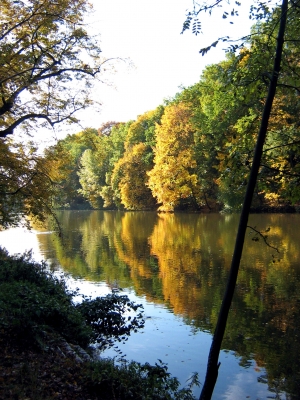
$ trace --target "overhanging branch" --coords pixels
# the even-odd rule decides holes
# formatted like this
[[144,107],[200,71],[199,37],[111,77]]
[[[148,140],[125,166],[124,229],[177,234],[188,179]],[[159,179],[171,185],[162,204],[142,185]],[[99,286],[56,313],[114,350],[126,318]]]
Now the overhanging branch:
[[26,120],[30,119],[34,119],[36,118],[40,119],[44,119],[53,127],[59,121],[55,122],[51,121],[50,117],[47,115],[45,114],[31,113],[21,117],[4,130],[0,131],[0,137],[4,138],[5,137],[11,134],[13,134],[14,129]]

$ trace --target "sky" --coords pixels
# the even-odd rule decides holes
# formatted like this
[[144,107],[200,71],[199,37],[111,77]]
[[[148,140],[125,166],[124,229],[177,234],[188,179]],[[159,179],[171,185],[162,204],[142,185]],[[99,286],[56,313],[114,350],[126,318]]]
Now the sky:
[[227,35],[233,38],[237,38],[249,34],[252,23],[248,17],[251,0],[243,0],[241,7],[236,7],[240,14],[232,26],[227,19],[222,19],[223,9],[215,10],[212,15],[201,14],[201,20],[203,33],[197,36],[193,35],[191,31],[181,33],[187,10],[191,10],[193,6],[193,0],[90,0],[94,7],[94,13],[88,15],[88,29],[92,34],[99,35],[103,58],[121,58],[127,61],[115,62],[115,74],[108,76],[106,72],[102,78],[108,78],[113,85],[96,84],[93,91],[93,97],[102,104],[99,114],[92,108],[80,113],[81,125],[68,128],[60,126],[55,133],[51,131],[39,132],[34,137],[41,147],[54,144],[56,140],[65,137],[67,133],[76,133],[87,127],[98,128],[107,121],[125,122],[136,119],[140,115],[147,111],[153,110],[167,99],[172,98],[179,91],[181,86],[187,87],[199,81],[202,72],[206,65],[218,62],[225,58],[225,53],[222,49],[222,44],[204,56],[198,53],[200,49],[209,45],[219,37]]
[[102,51],[105,57],[112,57],[129,58],[134,66],[130,67],[128,63],[116,63],[116,74],[111,78],[115,87],[96,86],[97,100],[102,102],[102,109],[100,115],[88,116],[87,121],[98,127],[104,122],[111,120],[119,122],[125,122],[147,111],[154,109],[166,99],[171,98],[178,92],[181,85],[189,86],[199,81],[201,73],[207,64],[216,63],[226,57],[221,45],[219,50],[213,50],[203,57],[199,52],[200,48],[205,47],[221,36],[228,35],[236,38],[250,32],[251,22],[248,17],[249,1],[243,0],[243,7],[237,7],[241,18],[236,18],[236,23],[231,26],[227,20],[223,20],[220,14],[222,10],[216,11],[211,17],[207,14],[203,14],[201,21],[203,28],[203,33],[195,37],[190,30],[181,35],[182,26],[185,19],[186,11],[192,9],[193,4],[191,0],[93,0],[95,12],[90,18],[90,27],[100,34]]

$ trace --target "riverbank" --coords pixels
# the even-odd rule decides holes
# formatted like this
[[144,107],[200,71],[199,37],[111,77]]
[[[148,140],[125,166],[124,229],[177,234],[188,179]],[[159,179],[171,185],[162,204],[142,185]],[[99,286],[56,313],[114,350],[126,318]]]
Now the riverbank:
[[[110,328],[99,323],[97,328],[98,343],[110,337],[112,342],[117,339],[119,335],[129,333],[124,325],[122,301],[111,297],[94,300],[82,307],[74,304],[72,300],[72,294],[68,293],[64,281],[55,277],[42,265],[32,262],[29,256],[10,257],[5,251],[0,250],[0,400],[51,399],[69,400],[106,399],[193,399],[191,387],[179,391],[179,380],[170,376],[165,365],[154,365],[126,362],[121,365],[116,365],[113,360],[94,358],[91,343],[95,339],[94,318],[110,321]],[[102,300],[107,308],[104,316],[100,317]],[[119,316],[113,307],[116,303],[120,310]],[[107,335],[113,325],[114,334]],[[126,306],[135,307],[132,303],[126,301]],[[92,306],[96,306],[97,310],[91,310]],[[89,320],[86,312],[89,307]],[[112,325],[113,318],[118,321]]]
[[17,344],[14,340],[11,340],[1,329],[0,336],[0,346],[2,350],[0,354],[0,399],[72,399],[76,400],[87,399],[96,399],[98,396],[93,396],[87,383],[86,377],[88,372],[87,363],[79,362],[76,358],[75,353],[71,355],[62,350],[62,343],[58,337],[49,339],[44,341],[44,349],[38,349],[34,347]]
[[[153,208],[132,210],[128,210],[124,208],[119,209],[115,208],[84,208],[80,209],[76,208],[59,208],[55,210],[56,212],[65,211],[101,211],[116,212],[118,211],[131,213],[133,212],[137,213],[148,212],[154,212],[158,214],[164,214],[162,213],[173,214],[201,214],[218,213],[222,214],[231,213],[239,213],[239,209],[227,209],[217,205],[214,207],[203,206],[197,209],[189,208],[177,208],[173,211],[169,212],[162,211],[158,211],[157,208]],[[257,213],[259,214],[264,213],[269,214],[274,213],[276,214],[281,213],[283,214],[300,213],[300,205],[287,205],[289,204],[275,206],[273,205],[264,204],[259,206],[252,206],[250,210],[251,214]]]
[[63,400],[89,400],[134,399],[139,400],[166,399],[190,400],[195,399],[190,389],[177,390],[179,385],[177,379],[170,376],[165,367],[158,365],[154,366],[132,362],[122,366],[115,365],[113,360],[106,359],[86,361],[82,360],[71,344],[67,344],[58,337],[54,338],[45,343],[45,350],[38,350],[33,348],[16,346],[0,333],[0,345],[1,349],[0,360],[0,400],[50,400],[54,399]]

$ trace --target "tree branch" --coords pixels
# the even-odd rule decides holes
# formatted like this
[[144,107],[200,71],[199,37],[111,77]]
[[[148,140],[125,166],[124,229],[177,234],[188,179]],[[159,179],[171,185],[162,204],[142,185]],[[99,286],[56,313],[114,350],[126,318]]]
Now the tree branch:
[[279,82],[278,87],[283,87],[296,90],[300,95],[300,88],[292,85],[281,83],[280,84]]
[[[275,247],[269,244],[267,241],[268,236],[263,234],[255,228],[251,226],[247,225],[247,228],[249,228],[254,231],[258,235],[262,238],[267,246],[277,251],[277,253],[280,253],[278,249],[278,248]],[[255,235],[252,239],[252,240],[257,241],[259,240]],[[265,231],[267,232],[270,230],[268,229]]]
[[14,129],[23,122],[28,119],[32,119],[36,118],[48,120],[47,121],[53,128],[54,124],[55,124],[59,122],[60,121],[52,122],[49,116],[45,114],[30,113],[21,117],[8,127],[0,132],[0,137],[5,137],[11,134],[13,134]]
[[263,152],[266,152],[279,148],[291,146],[297,144],[299,144],[300,142],[300,140],[296,141],[294,141],[289,143],[276,146],[271,147],[263,150]]
[[300,174],[296,174],[290,173],[286,171],[283,171],[277,168],[272,167],[262,164],[261,165],[261,166],[270,170],[282,173],[282,174],[293,177],[298,177],[299,179],[300,175]]
[[0,192],[2,196],[3,195],[15,195],[22,191],[22,189],[24,189],[27,185],[28,187],[28,184],[32,182],[33,178],[39,174],[36,172],[34,172],[31,177],[29,177],[27,181],[21,186],[16,189],[15,191],[11,192]]

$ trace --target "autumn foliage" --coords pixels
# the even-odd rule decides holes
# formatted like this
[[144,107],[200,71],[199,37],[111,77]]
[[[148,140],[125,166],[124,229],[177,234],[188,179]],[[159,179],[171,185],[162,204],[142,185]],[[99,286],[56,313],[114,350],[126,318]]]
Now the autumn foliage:
[[[240,209],[247,184],[256,136],[258,131],[262,109],[267,93],[269,74],[272,67],[272,56],[276,43],[276,25],[278,10],[274,9],[265,22],[258,22],[253,26],[250,38],[237,53],[229,52],[224,61],[206,67],[197,83],[189,87],[184,88],[171,99],[151,111],[146,112],[135,120],[124,123],[110,122],[105,132],[93,130],[85,131],[61,141],[59,145],[72,151],[77,145],[79,137],[86,147],[72,165],[66,160],[71,174],[79,176],[76,189],[92,207],[132,210],[146,210],[151,209],[167,212],[179,210],[216,211],[222,210],[231,211]],[[283,209],[294,209],[300,205],[300,188],[299,127],[299,44],[297,40],[298,10],[294,9],[288,16],[287,38],[277,92],[269,124],[268,133],[252,205],[254,210]],[[58,201],[57,206],[61,208],[73,208],[65,205]],[[57,146],[53,146],[52,153],[56,152]]]
[[[4,226],[19,222],[15,210],[20,211],[23,217],[28,212],[42,218],[46,212],[56,209],[86,209],[155,210],[169,212],[181,210],[196,211],[235,211],[241,208],[251,166],[253,151],[263,105],[266,97],[276,39],[278,10],[274,9],[265,22],[258,21],[253,27],[248,40],[238,52],[229,52],[223,61],[206,67],[197,83],[189,87],[183,88],[171,99],[130,121],[124,122],[111,121],[97,129],[89,128],[67,137],[45,151],[44,157],[33,156],[33,152],[22,150],[22,162],[5,138],[1,147],[6,147],[9,160],[2,159],[0,182],[3,194],[0,209]],[[289,12],[283,61],[257,183],[252,204],[254,210],[278,209],[295,211],[300,204],[299,109],[300,76],[299,63],[299,12],[297,8]],[[3,127],[4,131],[10,127],[8,121],[4,118]],[[30,117],[23,127],[30,127]],[[43,177],[41,184],[33,183]]]

